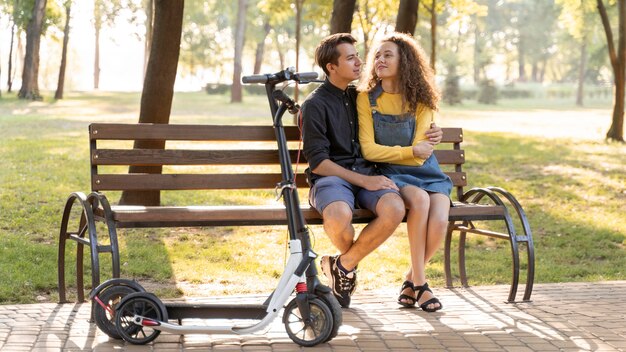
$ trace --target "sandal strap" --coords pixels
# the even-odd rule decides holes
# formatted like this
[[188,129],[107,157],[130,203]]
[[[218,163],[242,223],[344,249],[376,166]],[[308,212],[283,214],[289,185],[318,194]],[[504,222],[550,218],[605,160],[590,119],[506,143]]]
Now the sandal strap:
[[417,300],[418,302],[419,300],[425,291],[427,291],[431,293],[433,293],[431,289],[429,287],[427,282],[420,286],[414,286],[414,290],[417,291],[418,291]]
[[[410,281],[406,280],[402,285],[399,296],[397,302],[401,305],[405,307],[414,307],[417,302],[417,300],[414,295],[415,293],[415,289],[413,283]],[[404,293],[403,293],[406,289],[410,289],[413,293],[413,295],[408,295]],[[404,300],[405,302],[402,301]]]
[[[442,304],[441,303],[438,298],[434,297],[427,301],[421,304],[420,303],[420,308],[425,311],[428,312],[434,312],[443,308]],[[439,304],[439,306],[438,307],[429,309],[428,306],[432,304]]]
[[415,291],[415,287],[413,283],[410,281],[407,280],[402,284],[400,292],[401,292],[408,288],[413,289],[411,290]]

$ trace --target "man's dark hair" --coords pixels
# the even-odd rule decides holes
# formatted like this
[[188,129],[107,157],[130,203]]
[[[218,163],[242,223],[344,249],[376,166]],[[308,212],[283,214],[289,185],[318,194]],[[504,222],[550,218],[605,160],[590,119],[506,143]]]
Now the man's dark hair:
[[356,39],[349,33],[336,33],[323,39],[317,47],[315,51],[315,61],[322,69],[326,75],[330,75],[326,67],[328,63],[338,64],[338,59],[340,55],[337,49],[337,45],[344,43],[352,44],[356,43]]

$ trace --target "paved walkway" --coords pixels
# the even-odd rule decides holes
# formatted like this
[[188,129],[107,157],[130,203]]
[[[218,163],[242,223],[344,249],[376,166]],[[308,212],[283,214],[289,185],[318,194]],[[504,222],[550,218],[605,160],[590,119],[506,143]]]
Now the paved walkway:
[[[445,307],[441,312],[429,314],[415,309],[402,309],[395,303],[396,289],[359,292],[354,296],[352,308],[344,310],[344,323],[337,337],[328,343],[311,348],[300,348],[288,338],[279,318],[273,323],[269,332],[263,335],[190,335],[184,336],[161,334],[153,344],[146,346],[132,346],[116,340],[111,340],[89,322],[90,304],[45,304],[0,306],[0,351],[255,351],[416,351],[578,351],[626,351],[626,281],[594,283],[536,284],[531,303],[505,304],[508,286],[478,286],[467,289],[435,290]],[[236,298],[258,302],[260,298],[247,296]]]

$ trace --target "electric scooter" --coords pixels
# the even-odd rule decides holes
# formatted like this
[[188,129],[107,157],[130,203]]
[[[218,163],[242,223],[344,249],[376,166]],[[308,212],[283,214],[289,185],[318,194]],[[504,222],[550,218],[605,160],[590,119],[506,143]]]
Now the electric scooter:
[[[317,72],[296,73],[294,68],[289,68],[276,73],[246,76],[241,79],[243,83],[264,84],[271,111],[278,149],[282,178],[276,189],[284,199],[288,227],[290,255],[283,273],[276,288],[262,304],[250,305],[164,303],[153,294],[148,292],[136,281],[116,278],[106,281],[91,291],[90,298],[93,302],[93,317],[98,327],[109,336],[135,344],[145,344],[155,340],[162,331],[178,334],[201,334],[224,333],[247,334],[265,331],[284,307],[283,320],[288,336],[297,344],[303,346],[313,346],[330,340],[335,337],[342,322],[342,309],[328,286],[322,285],[318,279],[314,260],[317,256],[312,250],[308,231],[301,211],[285,134],[282,118],[286,111],[296,115],[300,107],[281,90],[275,89],[278,84],[288,81],[294,81],[302,84],[317,80]],[[253,319],[251,325],[233,326],[182,325],[182,319]],[[296,297],[287,303],[295,288]]]

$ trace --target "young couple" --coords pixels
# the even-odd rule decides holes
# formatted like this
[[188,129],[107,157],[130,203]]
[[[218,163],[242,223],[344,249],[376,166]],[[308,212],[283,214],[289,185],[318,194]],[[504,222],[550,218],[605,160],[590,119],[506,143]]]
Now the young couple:
[[[359,262],[387,239],[406,216],[410,248],[411,264],[401,288],[397,303],[406,307],[418,306],[425,311],[434,312],[443,307],[428,286],[425,274],[425,266],[439,247],[447,227],[450,202],[451,181],[440,169],[433,152],[433,147],[441,141],[443,131],[433,123],[439,97],[433,82],[433,74],[423,51],[411,36],[398,33],[387,35],[373,50],[358,92],[351,83],[361,77],[362,62],[355,47],[356,40],[349,33],[339,33],[325,38],[315,50],[315,59],[328,78],[302,104],[303,120],[303,151],[309,163],[307,174],[311,188],[309,198],[311,205],[322,214],[324,230],[340,254],[335,256],[322,256],[321,267],[328,279],[334,294],[343,307],[348,307],[357,282],[356,269]],[[377,216],[356,236],[352,224],[352,211],[357,207],[371,210]]]

